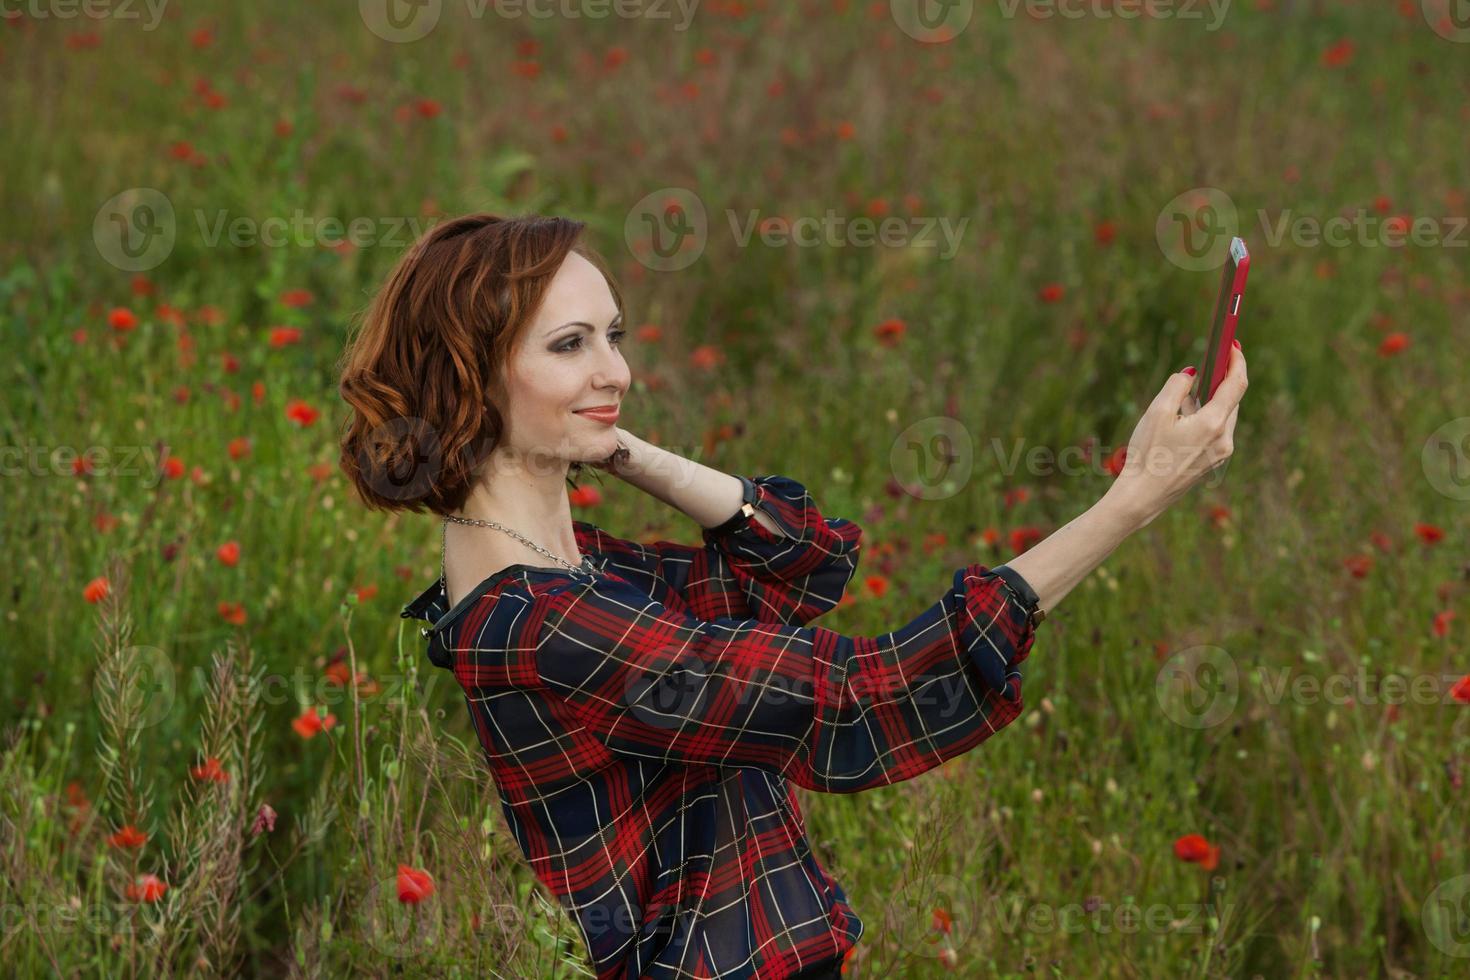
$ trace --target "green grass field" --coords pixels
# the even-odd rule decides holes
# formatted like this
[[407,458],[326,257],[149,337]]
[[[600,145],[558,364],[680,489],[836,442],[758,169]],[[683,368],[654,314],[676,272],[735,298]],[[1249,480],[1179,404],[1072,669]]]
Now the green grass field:
[[[621,426],[727,473],[787,473],[865,531],[862,562],[848,601],[818,625],[861,636],[896,628],[939,597],[957,566],[1001,563],[1094,504],[1113,478],[1107,464],[1169,373],[1200,360],[1219,269],[1179,244],[1176,203],[1206,201],[1255,256],[1239,333],[1252,374],[1227,469],[1125,543],[1043,623],[1025,674],[1026,711],[1008,730],[944,769],[876,792],[801,796],[812,845],[867,925],[848,977],[1451,977],[1470,967],[1470,862],[1465,855],[1470,710],[1453,685],[1470,671],[1470,433],[1467,125],[1470,121],[1470,35],[1440,2],[1165,4],[1138,18],[1125,3],[958,3],[937,30],[889,2],[629,4],[636,15],[595,17],[593,0],[515,7],[446,1],[385,14],[383,4],[103,4],[8,3],[0,34],[5,155],[0,184],[6,638],[0,669],[0,955],[12,976],[390,975],[544,977],[589,976],[578,930],[533,879],[507,827],[453,676],[430,665],[401,607],[439,574],[438,521],[368,512],[338,469],[337,357],[379,281],[417,232],[464,211],[557,213],[584,220],[627,296],[632,389]],[[586,480],[600,492],[573,512],[625,537],[697,541],[695,523],[619,481]],[[686,252],[669,257],[641,238],[650,205],[676,195],[703,208],[707,223]],[[415,905],[397,900],[398,866],[427,871],[435,892]]]

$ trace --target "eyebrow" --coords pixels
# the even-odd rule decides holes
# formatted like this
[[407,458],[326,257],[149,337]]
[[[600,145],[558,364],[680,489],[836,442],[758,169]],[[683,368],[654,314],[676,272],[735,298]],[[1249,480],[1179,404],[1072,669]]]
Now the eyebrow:
[[[558,331],[567,327],[583,327],[589,330],[596,329],[593,325],[584,321],[572,321],[558,326],[547,332],[548,336]],[[609,324],[609,329],[619,323],[623,319],[623,315],[620,311]]]

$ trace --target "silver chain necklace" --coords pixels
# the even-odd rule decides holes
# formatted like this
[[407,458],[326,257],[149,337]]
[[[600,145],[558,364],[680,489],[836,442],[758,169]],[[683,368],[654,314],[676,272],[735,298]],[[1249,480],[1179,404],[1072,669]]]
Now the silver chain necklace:
[[510,528],[495,522],[462,518],[450,515],[444,517],[443,532],[441,539],[441,576],[447,596],[447,573],[445,569],[447,562],[447,526],[450,521],[466,525],[488,527],[503,531],[540,553],[550,558],[559,564],[573,571],[593,573],[598,570],[589,555],[583,555],[581,565],[573,564],[534,543]]

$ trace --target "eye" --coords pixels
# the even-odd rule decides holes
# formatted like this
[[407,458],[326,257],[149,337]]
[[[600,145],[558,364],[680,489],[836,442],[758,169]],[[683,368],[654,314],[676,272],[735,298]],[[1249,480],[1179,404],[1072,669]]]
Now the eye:
[[[572,338],[564,344],[556,348],[557,352],[569,353],[579,349],[582,343],[582,336],[579,335]],[[615,346],[618,346],[625,335],[627,331],[622,329],[618,329],[610,332],[610,343]]]

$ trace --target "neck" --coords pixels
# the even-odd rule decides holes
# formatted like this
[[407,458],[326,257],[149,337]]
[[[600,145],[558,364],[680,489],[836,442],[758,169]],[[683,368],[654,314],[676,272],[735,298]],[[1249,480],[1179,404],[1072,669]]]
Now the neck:
[[[480,469],[474,487],[463,506],[452,514],[468,519],[493,521],[510,528],[542,547],[570,561],[577,562],[579,554],[574,533],[566,485],[569,463],[565,460],[545,460],[535,463],[497,451]],[[452,525],[470,531],[501,534],[496,530]]]

